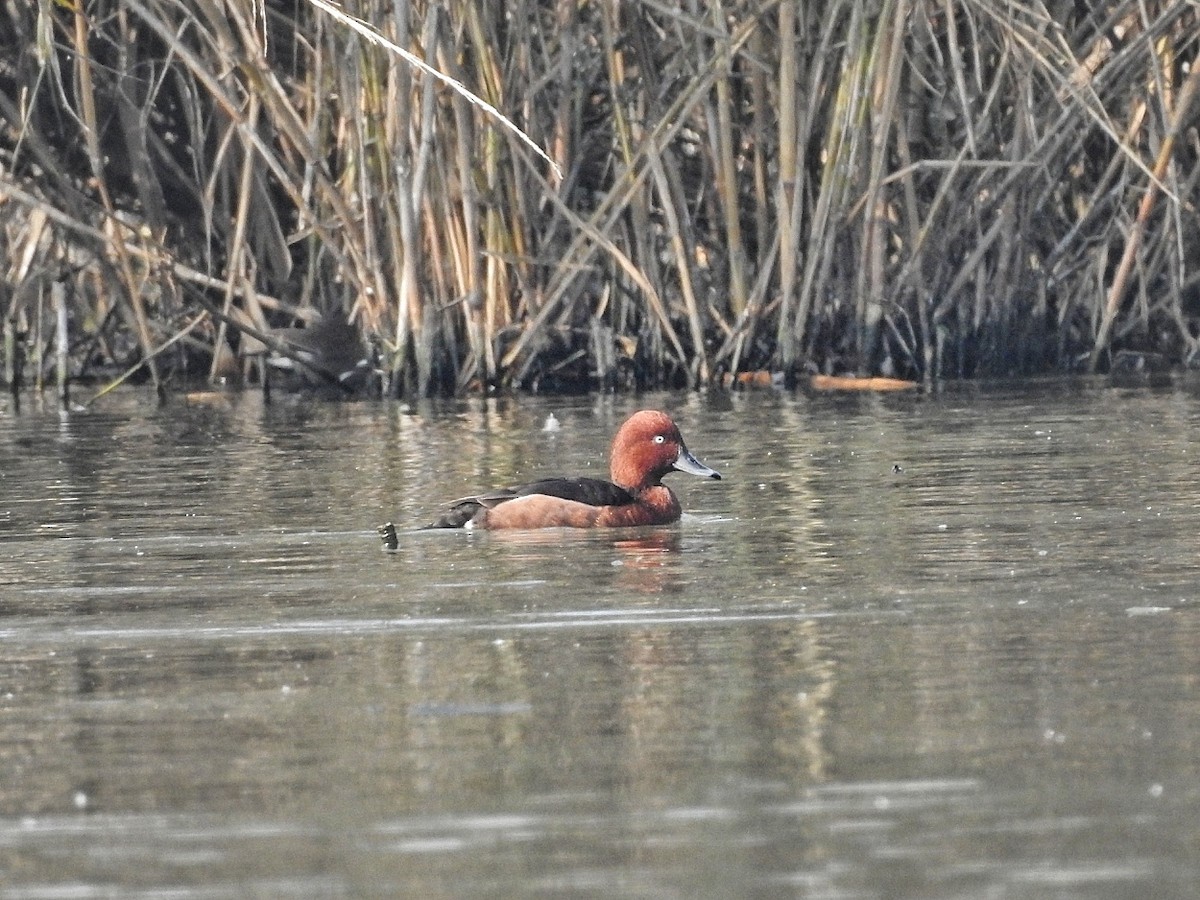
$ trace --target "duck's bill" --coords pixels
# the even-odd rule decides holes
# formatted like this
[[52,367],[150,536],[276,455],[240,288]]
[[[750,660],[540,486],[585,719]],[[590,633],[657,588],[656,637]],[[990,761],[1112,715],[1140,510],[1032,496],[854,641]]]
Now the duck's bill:
[[684,447],[681,447],[673,466],[675,470],[703,477],[715,479],[720,479],[721,475],[716,471],[700,462]]

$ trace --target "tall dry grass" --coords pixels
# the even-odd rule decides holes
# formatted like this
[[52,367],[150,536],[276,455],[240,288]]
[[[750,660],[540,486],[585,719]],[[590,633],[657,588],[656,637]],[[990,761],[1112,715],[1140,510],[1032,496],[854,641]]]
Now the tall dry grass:
[[135,367],[156,381],[225,368],[241,324],[258,332],[339,306],[377,345],[388,393],[411,395],[498,387],[563,388],[702,384],[746,369],[903,375],[922,379],[1110,367],[1117,352],[1187,365],[1198,355],[1197,78],[1200,7],[1193,3],[1116,0],[1099,4],[943,0],[576,3],[348,0],[344,9],[493,107],[558,165],[552,167],[492,113],[310,0],[39,0],[0,6],[0,230],[6,279],[0,299],[7,334],[41,372],[54,339],[50,285],[67,284],[76,375]]

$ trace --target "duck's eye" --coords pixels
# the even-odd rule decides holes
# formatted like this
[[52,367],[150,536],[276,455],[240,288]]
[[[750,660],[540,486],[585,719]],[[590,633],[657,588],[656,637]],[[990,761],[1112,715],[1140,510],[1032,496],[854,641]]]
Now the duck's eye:
[[665,443],[666,438],[663,434],[659,434],[654,436],[653,441],[656,444],[661,444]]

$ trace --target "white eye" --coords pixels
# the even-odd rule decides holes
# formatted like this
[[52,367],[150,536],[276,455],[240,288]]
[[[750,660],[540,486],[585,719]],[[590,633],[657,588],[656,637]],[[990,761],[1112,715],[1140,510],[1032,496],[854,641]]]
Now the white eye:
[[660,434],[654,436],[653,441],[656,444],[663,444],[665,441],[665,436]]

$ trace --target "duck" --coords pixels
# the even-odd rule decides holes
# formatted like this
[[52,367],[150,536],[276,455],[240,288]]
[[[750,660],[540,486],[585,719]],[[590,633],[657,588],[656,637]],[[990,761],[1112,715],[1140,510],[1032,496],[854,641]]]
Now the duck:
[[720,481],[722,475],[695,458],[687,449],[677,425],[667,413],[657,410],[640,410],[631,415],[616,432],[610,449],[610,480],[587,477],[553,477],[455,500],[425,529],[478,529],[603,528],[669,524],[680,520],[682,507],[675,493],[661,481],[672,470]]
[[292,327],[272,329],[271,335],[281,342],[290,355],[272,352],[267,359],[268,366],[292,374],[299,384],[309,387],[332,384],[350,392],[361,389],[372,371],[369,351],[356,327],[350,324],[341,309],[327,313],[318,320],[303,328]]
[[242,334],[238,352],[239,356],[257,365],[264,392],[269,394],[272,380],[269,373],[274,371],[282,373],[280,386],[288,390],[305,391],[332,396],[350,396],[372,389],[376,373],[373,349],[363,339],[357,327],[350,324],[343,310],[338,306],[319,315],[298,309],[295,316],[309,320],[307,327],[270,328],[235,308],[230,316],[206,306],[213,316],[237,329]]

